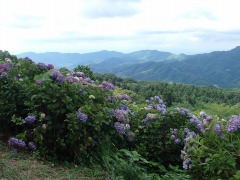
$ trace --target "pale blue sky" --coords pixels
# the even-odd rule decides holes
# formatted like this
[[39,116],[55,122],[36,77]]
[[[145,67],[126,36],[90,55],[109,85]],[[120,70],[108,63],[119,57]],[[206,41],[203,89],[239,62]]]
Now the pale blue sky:
[[111,50],[125,52],[129,52],[146,49],[153,49],[161,51],[166,51],[178,54],[180,53],[191,54],[215,51],[218,50],[228,50],[240,45],[240,0],[0,0],[0,50],[7,50],[11,53],[16,54],[29,51],[38,52],[72,52],[83,53],[104,50]]

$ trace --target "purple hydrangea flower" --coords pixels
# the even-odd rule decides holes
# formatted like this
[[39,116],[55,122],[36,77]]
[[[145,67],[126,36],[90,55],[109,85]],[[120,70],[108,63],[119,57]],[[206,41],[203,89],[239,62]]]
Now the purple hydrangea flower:
[[8,64],[0,64],[0,69],[3,69],[1,70],[6,71],[10,69],[10,65]]
[[52,79],[57,79],[59,73],[56,71],[55,70],[51,76]]
[[60,73],[56,79],[57,83],[60,84],[62,83],[64,79],[64,75],[61,74]]
[[58,71],[54,71],[50,78],[57,81],[58,84],[61,84],[62,83],[64,79],[64,75],[60,74]]
[[80,119],[81,122],[85,123],[86,122],[88,118],[86,114],[79,112],[77,112],[76,115],[77,118]]
[[165,114],[166,113],[166,109],[162,107],[161,108],[158,104],[157,109],[157,111],[161,114]]
[[114,126],[116,130],[118,133],[123,134],[125,133],[125,125],[120,123],[121,122],[115,122]]
[[68,76],[67,78],[66,76],[66,81],[70,82],[68,83],[73,83],[77,81],[73,76]]
[[26,143],[22,140],[18,140],[18,146],[23,148],[24,147],[26,146]]
[[230,132],[234,132],[238,130],[240,127],[240,116],[233,115],[232,117],[227,123],[226,129],[228,133],[229,132],[230,134]]
[[11,146],[18,145],[18,139],[13,137],[8,140],[8,145]]
[[211,122],[213,118],[211,117],[213,116],[208,115],[210,116],[208,116],[205,118],[206,122]]
[[13,137],[8,140],[8,145],[10,146],[14,146],[25,147],[26,145],[24,141],[22,140],[20,140],[16,138]]
[[127,114],[131,113],[131,111],[128,106],[124,104],[120,104],[120,109],[122,110],[123,114]]
[[33,142],[29,142],[28,145],[29,148],[33,150],[36,150],[36,146]]
[[218,136],[222,136],[222,134],[221,123],[220,122],[216,123],[216,125],[214,127],[214,133]]
[[198,123],[200,124],[197,124],[197,127],[200,132],[204,133],[205,131],[205,130],[202,123]]
[[206,118],[207,116],[207,114],[203,111],[201,111],[200,114],[201,117]]
[[35,119],[36,120],[35,116],[29,116],[24,119],[24,120],[26,124],[30,124],[34,123]]
[[172,135],[176,135],[178,133],[178,129],[175,128],[172,132]]
[[130,97],[126,94],[123,94],[122,97],[122,99],[129,101],[130,101]]
[[116,110],[115,110],[114,114],[118,121],[123,121],[125,118],[123,113],[122,110],[118,109]]
[[48,67],[43,63],[38,63],[37,65],[39,69],[44,70],[46,70]]
[[47,68],[48,66],[48,69],[54,69],[54,65],[52,64],[48,64]]
[[106,81],[105,82],[104,80],[100,86],[103,90],[107,90],[114,89],[114,85]]

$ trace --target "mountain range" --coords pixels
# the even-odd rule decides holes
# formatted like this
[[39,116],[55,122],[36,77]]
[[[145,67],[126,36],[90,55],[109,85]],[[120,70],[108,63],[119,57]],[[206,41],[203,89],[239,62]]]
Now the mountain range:
[[30,52],[17,55],[19,58],[28,57],[37,62],[51,63],[57,65],[57,67],[66,67],[71,69],[79,65],[88,65],[94,72],[101,73],[112,73],[124,77],[130,77],[139,80],[164,81],[165,82],[179,82],[188,84],[203,85],[212,85],[217,87],[230,88],[240,88],[240,46],[228,51],[217,51],[209,53],[190,55],[181,54],[177,55],[172,53],[153,50],[146,50],[138,51],[126,54],[114,51],[102,51],[91,53],[82,54],[74,53],[56,53],[52,52],[44,53],[36,53]]

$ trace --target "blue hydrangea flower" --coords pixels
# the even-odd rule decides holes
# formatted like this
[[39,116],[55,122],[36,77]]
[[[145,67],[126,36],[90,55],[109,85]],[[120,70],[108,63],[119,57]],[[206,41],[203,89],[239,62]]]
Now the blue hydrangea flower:
[[88,118],[86,114],[79,112],[78,113],[77,111],[76,116],[81,122],[85,123],[86,122]]
[[36,120],[35,116],[29,116],[24,119],[24,120],[26,124],[30,124],[34,123],[35,119]]

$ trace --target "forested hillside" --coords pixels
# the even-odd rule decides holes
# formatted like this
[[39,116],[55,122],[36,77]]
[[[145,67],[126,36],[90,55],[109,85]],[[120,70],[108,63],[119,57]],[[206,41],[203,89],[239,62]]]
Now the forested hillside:
[[137,80],[158,80],[166,82],[180,82],[188,84],[203,85],[208,85],[226,88],[240,88],[240,71],[238,71],[240,67],[240,47],[237,47],[229,51],[222,51],[203,54],[193,55],[189,56],[183,55],[176,60],[157,62],[148,62],[140,64],[126,65],[118,65],[115,63],[109,63],[109,61],[104,61],[100,64],[90,65],[93,70],[94,71],[102,73],[112,73],[124,77],[129,77],[133,78]]

